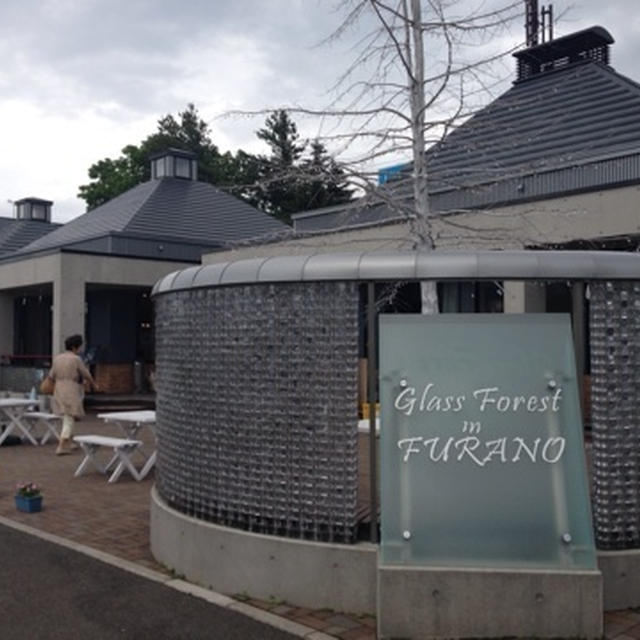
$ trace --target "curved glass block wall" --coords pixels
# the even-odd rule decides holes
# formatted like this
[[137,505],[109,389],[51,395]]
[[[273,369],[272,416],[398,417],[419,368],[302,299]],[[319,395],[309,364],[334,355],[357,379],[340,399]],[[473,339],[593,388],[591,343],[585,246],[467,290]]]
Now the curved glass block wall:
[[475,252],[414,252],[281,256],[194,267],[165,276],[153,289],[156,306],[158,457],[156,484],[162,498],[172,507],[204,520],[258,532],[319,540],[354,541],[357,527],[357,439],[358,285],[364,281],[477,280],[581,281],[590,284],[590,318],[593,511],[596,543],[600,549],[640,549],[640,256],[630,253],[566,251],[479,251]]
[[620,281],[616,282],[591,283],[590,290],[591,385],[593,444],[593,508],[596,543],[600,549],[627,549],[640,547],[640,282]]
[[358,292],[356,283],[319,282],[215,287],[172,291],[156,297],[157,404],[158,454],[156,481],[159,493],[169,505],[185,513],[212,522],[257,532],[320,540],[351,542],[355,539],[357,484],[357,422]]

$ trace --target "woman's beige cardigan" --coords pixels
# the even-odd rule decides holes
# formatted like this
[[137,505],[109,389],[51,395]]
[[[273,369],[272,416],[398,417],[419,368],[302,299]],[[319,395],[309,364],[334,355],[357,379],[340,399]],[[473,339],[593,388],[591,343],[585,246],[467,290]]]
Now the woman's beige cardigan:
[[84,415],[83,403],[84,389],[83,381],[87,380],[93,385],[93,378],[80,357],[69,351],[55,355],[49,375],[56,382],[52,401],[52,410],[59,415],[70,415],[76,417],[80,417]]

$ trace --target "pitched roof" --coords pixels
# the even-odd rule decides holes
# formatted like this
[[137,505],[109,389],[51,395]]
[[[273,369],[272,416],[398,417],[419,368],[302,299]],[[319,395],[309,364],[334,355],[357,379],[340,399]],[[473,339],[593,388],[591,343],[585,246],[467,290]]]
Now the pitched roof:
[[[516,81],[511,88],[428,151],[429,194],[432,210],[442,212],[462,210],[544,199],[577,192],[608,188],[640,182],[640,85],[617,72],[601,60],[588,58]],[[320,212],[304,212],[293,216],[295,229],[299,231],[330,229],[345,225],[345,219],[352,219],[351,224],[367,224],[397,217],[398,213],[383,205],[365,208],[356,204],[350,208]],[[395,189],[409,197],[409,189],[401,182],[407,172],[394,174],[382,188]],[[554,42],[544,45],[552,49]]]
[[640,151],[640,85],[617,73],[612,68],[597,62],[586,62],[530,78],[514,86],[448,136],[430,155],[429,168],[437,188],[446,188],[451,180],[459,183],[491,180],[509,175],[529,173],[627,153]]
[[0,218],[0,257],[18,250],[59,227],[59,224],[37,220],[6,218]]
[[[167,252],[161,257],[173,259],[198,259],[203,248],[221,247],[230,242],[285,231],[288,227],[274,218],[207,183],[176,178],[161,178],[142,183],[102,205],[78,217],[25,247],[17,255],[66,247],[88,252],[115,253],[140,257],[150,257],[144,241],[163,241],[166,246],[174,248],[174,253]],[[128,242],[114,242],[114,238],[126,238]]]

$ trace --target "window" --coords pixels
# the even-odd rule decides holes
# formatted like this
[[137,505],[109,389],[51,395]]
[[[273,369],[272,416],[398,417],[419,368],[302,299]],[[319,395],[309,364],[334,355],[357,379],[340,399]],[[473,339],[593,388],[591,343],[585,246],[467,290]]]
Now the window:
[[153,174],[155,178],[160,178],[166,175],[165,170],[164,162],[164,158],[160,158],[153,161]]
[[191,178],[191,164],[189,159],[179,157],[175,157],[175,173],[176,177],[185,178]]
[[474,282],[446,282],[438,284],[438,295],[442,312],[467,313],[503,312],[503,296],[501,283],[476,281]]
[[32,204],[32,213],[31,217],[35,220],[47,220],[47,209],[45,205],[39,204]]

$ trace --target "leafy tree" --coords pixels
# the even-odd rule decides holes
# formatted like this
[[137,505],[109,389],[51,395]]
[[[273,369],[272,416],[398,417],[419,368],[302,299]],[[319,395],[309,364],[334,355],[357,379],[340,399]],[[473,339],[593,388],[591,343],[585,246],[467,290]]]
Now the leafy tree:
[[301,167],[306,180],[306,209],[313,209],[342,204],[351,200],[353,194],[349,188],[345,171],[333,157],[329,155],[326,148],[319,140],[315,139],[310,143],[311,151],[311,156],[302,163]]
[[[258,175],[253,192],[254,200],[266,211],[289,224],[291,214],[302,211],[347,202],[351,197],[351,192],[347,189],[343,171],[338,164],[328,153],[324,145],[316,140],[310,143],[300,140],[296,125],[286,110],[277,110],[270,114],[265,121],[265,126],[257,131],[257,137],[266,142],[271,152],[269,157],[260,156],[256,166]],[[303,155],[310,146],[310,156]]]
[[122,149],[122,155],[117,159],[106,158],[95,163],[90,167],[88,172],[91,183],[80,186],[78,196],[86,201],[88,209],[95,208],[145,180],[148,173],[147,162],[142,161],[141,156],[144,155],[140,148],[133,145],[129,145]]
[[285,110],[277,110],[267,117],[264,128],[260,129],[256,132],[257,137],[267,143],[271,150],[270,162],[274,165],[283,168],[290,168],[298,161],[307,146],[306,142],[300,143],[296,124]]
[[286,111],[274,111],[266,120],[264,127],[255,134],[269,146],[270,156],[255,156],[243,151],[221,153],[211,139],[208,125],[199,115],[194,105],[190,104],[177,118],[169,114],[159,120],[157,130],[138,145],[127,145],[117,159],[106,158],[98,161],[89,168],[90,183],[79,187],[79,197],[86,201],[88,209],[93,209],[142,182],[150,179],[149,156],[172,147],[187,150],[196,154],[199,180],[213,184],[288,223],[292,213],[308,209],[342,203],[350,199],[350,193],[345,186],[342,170],[322,144],[316,141],[311,143],[311,156],[303,157],[308,145],[306,141],[300,141],[296,125]]
[[179,113],[177,120],[171,113],[158,120],[158,130],[146,138],[139,146],[127,145],[122,151],[122,155],[114,160],[109,158],[98,161],[89,168],[90,183],[79,187],[79,197],[85,200],[89,209],[95,208],[130,188],[150,178],[149,155],[173,147],[195,152],[197,158],[200,180],[213,183],[221,186],[234,183],[236,175],[234,169],[235,161],[231,153],[221,154],[211,139],[207,123],[201,119],[194,105],[189,103],[185,111]]

